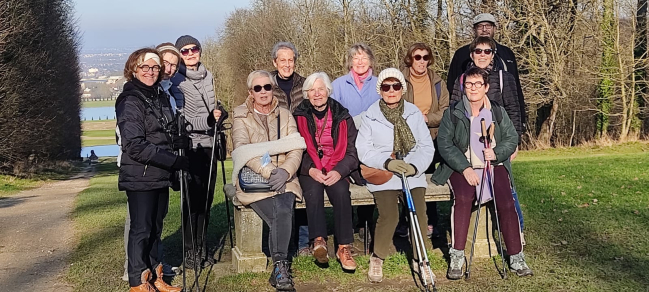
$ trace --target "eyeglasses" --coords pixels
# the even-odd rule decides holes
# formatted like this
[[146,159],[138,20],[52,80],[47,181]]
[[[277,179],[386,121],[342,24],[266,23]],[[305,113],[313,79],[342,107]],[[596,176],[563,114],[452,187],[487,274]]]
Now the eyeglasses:
[[269,84],[262,85],[257,85],[253,86],[254,93],[255,92],[261,92],[262,88],[266,91],[270,91],[272,89],[272,85],[270,84]]
[[172,69],[173,70],[175,70],[177,68],[177,64],[172,64],[169,62],[165,60],[166,61],[163,61],[165,67],[168,67]]
[[199,53],[200,49],[199,50],[198,46],[194,46],[190,48],[184,48],[180,50],[180,53],[184,56],[190,55],[189,54],[190,50],[192,54],[196,54]]
[[138,67],[144,72],[149,72],[149,70],[153,70],[153,72],[159,72],[161,68],[161,67],[157,65],[151,66],[147,65],[143,65]]
[[494,26],[494,25],[490,23],[485,23],[487,24],[479,24],[475,26],[477,28],[475,29],[482,30],[491,30]]
[[430,56],[428,55],[420,56],[422,55],[416,55],[413,57],[416,61],[420,61],[423,58],[424,61],[428,61],[430,60]]
[[491,49],[484,49],[484,50],[479,48],[475,48],[477,49],[474,49],[474,53],[477,54],[482,54],[484,52],[485,55],[489,55],[494,51]]
[[355,57],[351,60],[353,60],[353,62],[358,63],[369,61],[369,58],[367,57]]
[[381,86],[380,87],[383,92],[389,92],[391,87],[394,91],[398,91],[402,89],[402,84],[400,83],[395,83],[391,84],[381,84]]
[[479,81],[477,82],[465,82],[464,84],[465,88],[474,88],[478,89],[483,87],[484,83]]

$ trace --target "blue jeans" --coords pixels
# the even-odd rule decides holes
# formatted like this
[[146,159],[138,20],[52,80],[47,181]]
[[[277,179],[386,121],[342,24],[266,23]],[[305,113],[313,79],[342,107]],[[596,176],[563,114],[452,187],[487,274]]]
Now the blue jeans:
[[515,207],[518,214],[520,227],[521,232],[523,232],[524,228],[524,221],[522,212],[519,201],[517,193],[515,189],[513,187],[512,189],[512,195],[514,199],[515,203]]
[[308,225],[302,225],[304,226],[299,226],[298,231],[298,250],[309,247],[309,236]]

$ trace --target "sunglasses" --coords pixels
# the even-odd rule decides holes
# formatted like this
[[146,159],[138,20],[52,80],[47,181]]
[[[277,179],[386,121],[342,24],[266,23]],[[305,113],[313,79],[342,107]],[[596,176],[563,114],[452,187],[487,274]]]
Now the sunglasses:
[[393,90],[398,91],[402,89],[402,84],[400,83],[395,83],[391,84],[381,84],[381,86],[380,87],[383,92],[389,92],[391,87]]
[[184,48],[180,50],[180,53],[184,56],[190,55],[189,54],[189,53],[191,50],[192,54],[196,54],[200,52],[200,48],[199,50],[198,46],[194,46],[190,48]]
[[428,55],[420,56],[422,55],[416,55],[413,57],[416,61],[420,61],[423,58],[424,61],[428,61],[430,60],[430,56]]
[[262,88],[266,91],[270,91],[272,89],[272,85],[270,84],[269,84],[262,85],[257,85],[253,86],[254,93],[255,92],[261,92]]
[[475,48],[477,49],[474,49],[474,53],[477,54],[482,54],[484,52],[485,55],[489,55],[494,51],[491,49],[484,49],[484,50],[479,48]]

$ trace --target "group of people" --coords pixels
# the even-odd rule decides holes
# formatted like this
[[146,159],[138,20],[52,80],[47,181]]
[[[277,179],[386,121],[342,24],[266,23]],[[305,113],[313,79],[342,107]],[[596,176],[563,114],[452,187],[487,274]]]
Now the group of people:
[[[493,40],[497,23],[492,14],[480,14],[472,21],[476,38],[468,45],[459,49],[453,59],[446,84],[430,67],[434,62],[432,49],[424,43],[413,43],[404,58],[405,69],[388,68],[374,75],[375,57],[370,47],[361,43],[352,45],[347,54],[348,73],[332,81],[325,72],[316,72],[304,78],[294,70],[299,54],[294,45],[287,42],[277,43],[270,52],[276,71],[255,70],[249,74],[247,80],[248,95],[245,102],[232,110],[233,176],[238,201],[252,208],[269,227],[268,240],[273,267],[269,283],[279,291],[293,291],[289,249],[292,236],[298,239],[298,253],[312,255],[318,263],[325,264],[329,262],[327,222],[325,218],[324,191],[333,207],[336,257],[345,271],[354,271],[357,267],[352,251],[354,228],[349,184],[364,185],[374,195],[375,205],[357,209],[357,225],[373,227],[373,248],[368,271],[369,282],[382,282],[383,262],[390,253],[393,236],[405,220],[403,210],[400,216],[399,199],[403,200],[403,179],[409,184],[421,234],[432,236],[438,232],[436,206],[425,202],[427,175],[432,173],[431,182],[440,185],[449,184],[453,195],[451,260],[447,274],[448,279],[461,279],[470,217],[482,185],[490,183],[480,177],[489,161],[494,166],[490,180],[493,185],[483,198],[495,200],[511,268],[520,276],[533,274],[523,255],[523,220],[513,182],[510,161],[516,157],[525,121],[525,107],[513,52]],[[127,254],[126,273],[132,291],[181,291],[161,281],[166,265],[162,264],[160,237],[164,217],[167,212],[170,178],[175,170],[185,170],[189,175],[189,205],[184,204],[188,234],[185,259],[194,265],[209,261],[204,231],[207,225],[215,180],[210,171],[213,135],[227,113],[215,100],[211,74],[200,61],[202,49],[195,37],[181,36],[174,45],[164,43],[156,49],[141,49],[132,54],[125,67],[126,85],[116,104],[118,141],[121,146],[119,189],[127,191],[128,212],[125,236]],[[180,113],[191,126],[188,140],[167,130]],[[492,127],[491,147],[486,147],[479,128],[484,121]],[[263,187],[257,189],[242,178],[252,174]],[[304,201],[305,211],[295,211],[296,201]],[[415,253],[413,269],[418,273],[417,257]],[[378,218],[374,227],[374,208],[378,209]]]

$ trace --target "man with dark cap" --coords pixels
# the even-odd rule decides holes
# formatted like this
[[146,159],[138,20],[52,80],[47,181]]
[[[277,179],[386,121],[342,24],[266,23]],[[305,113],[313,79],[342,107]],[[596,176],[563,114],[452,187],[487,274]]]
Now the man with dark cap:
[[[210,173],[211,165],[216,157],[212,157],[213,137],[221,122],[221,117],[226,118],[227,114],[220,103],[216,101],[212,75],[200,61],[202,50],[200,42],[192,36],[184,35],[177,39],[175,46],[180,51],[181,61],[177,73],[172,79],[171,93],[176,100],[177,110],[183,114],[187,122],[191,124],[189,135],[192,142],[187,153],[190,162],[188,192],[190,207],[183,201],[183,210],[185,234],[185,262],[187,267],[191,268],[212,261],[212,257],[208,255],[206,235],[209,219],[209,212],[213,201],[216,176],[214,171]],[[215,145],[224,147],[226,145]]]
[[[521,120],[523,127],[523,132],[525,132],[527,114],[521,85],[515,56],[512,50],[508,47],[494,41],[496,44],[496,49],[493,61],[493,66],[501,69],[510,73],[514,76],[519,101]],[[456,51],[449,66],[449,70],[447,78],[447,87],[452,93],[454,88],[455,82],[468,68],[471,61],[469,43]],[[497,28],[497,22],[494,16],[489,13],[483,13],[474,17],[473,22],[473,26],[475,37],[488,37],[493,39]],[[515,200],[515,206],[519,215],[521,232],[524,226],[523,220],[523,216],[516,191],[512,188],[512,193]],[[511,157],[512,162],[518,154],[518,147]],[[522,238],[524,243],[524,236]]]

